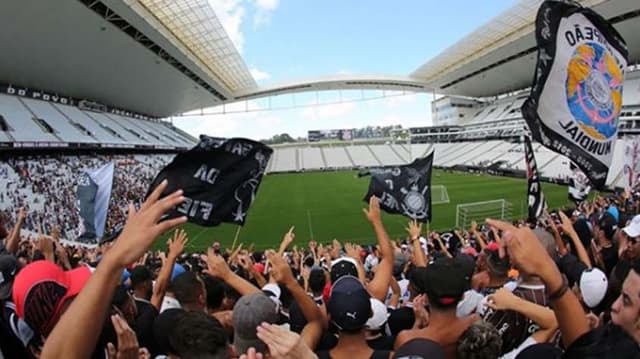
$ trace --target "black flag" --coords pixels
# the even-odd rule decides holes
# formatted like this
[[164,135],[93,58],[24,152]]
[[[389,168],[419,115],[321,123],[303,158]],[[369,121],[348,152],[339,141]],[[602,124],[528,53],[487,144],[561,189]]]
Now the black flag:
[[534,223],[543,213],[546,208],[546,203],[542,189],[540,184],[539,175],[530,137],[526,135],[524,136],[525,152],[525,156],[528,185],[528,218],[531,223]]
[[230,139],[214,138],[202,135],[199,144],[187,152],[179,154],[156,176],[149,189],[147,196],[162,180],[167,179],[169,184],[161,196],[167,195],[178,189],[184,189],[185,202],[168,213],[167,219],[186,215],[190,222],[205,226],[216,226],[223,222],[244,225],[249,208],[253,201],[273,150],[264,144],[250,140],[236,138]]
[[431,179],[433,156],[433,152],[426,157],[414,160],[411,164],[399,166],[394,166],[374,168],[368,169],[372,177],[368,191],[364,199],[367,203],[373,194],[380,199],[380,205],[382,209],[388,213],[397,214],[402,214],[410,218],[423,222],[431,220]]
[[622,104],[624,73],[627,66],[628,52],[627,45],[618,32],[603,18],[592,10],[569,2],[545,1],[538,11],[536,21],[536,37],[538,48],[537,63],[530,95],[522,107],[522,112],[535,140],[554,151],[566,156],[577,164],[598,189],[604,188],[611,161],[617,134],[619,116]]
[[570,163],[570,167],[572,174],[569,180],[568,193],[568,198],[572,201],[578,204],[584,201],[588,196],[591,189],[590,185],[589,180],[586,176],[574,163]]

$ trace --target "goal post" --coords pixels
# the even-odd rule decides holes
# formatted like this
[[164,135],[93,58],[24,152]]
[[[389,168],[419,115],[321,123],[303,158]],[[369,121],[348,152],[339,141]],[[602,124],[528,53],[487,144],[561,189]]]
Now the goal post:
[[431,190],[432,204],[443,204],[448,203],[450,202],[448,194],[447,189],[444,185],[432,185]]
[[456,227],[468,228],[472,221],[482,222],[487,218],[492,218],[504,220],[511,220],[513,216],[513,208],[511,203],[503,199],[496,200],[459,204],[456,207]]

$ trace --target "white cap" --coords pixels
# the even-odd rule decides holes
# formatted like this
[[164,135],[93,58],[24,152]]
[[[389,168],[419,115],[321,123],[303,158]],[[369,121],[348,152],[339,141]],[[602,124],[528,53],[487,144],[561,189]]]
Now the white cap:
[[586,305],[591,308],[596,307],[602,300],[607,292],[608,284],[607,276],[598,268],[593,268],[582,271],[579,284],[583,300]]
[[470,289],[464,293],[463,299],[458,302],[456,310],[456,317],[461,318],[466,317],[474,313],[484,313],[484,296],[480,293],[472,289]]
[[281,295],[281,290],[279,286],[277,284],[273,283],[267,283],[262,287],[262,291],[268,291],[272,293],[275,297],[270,297],[273,299],[277,299],[278,301]]
[[372,316],[367,320],[366,324],[366,328],[370,330],[377,330],[381,328],[387,321],[390,314],[388,313],[387,308],[384,303],[379,300],[374,298],[370,298],[372,312],[373,312]]
[[640,236],[640,215],[636,215],[627,226],[622,229],[629,237],[636,237]]

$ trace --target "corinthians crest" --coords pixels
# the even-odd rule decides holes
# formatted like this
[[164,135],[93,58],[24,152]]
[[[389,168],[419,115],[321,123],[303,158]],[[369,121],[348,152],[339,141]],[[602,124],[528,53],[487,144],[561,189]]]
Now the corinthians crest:
[[433,156],[433,152],[430,155],[424,158],[417,159],[412,163],[408,165],[374,169],[370,170],[371,177],[371,182],[367,193],[364,200],[368,202],[369,198],[374,195],[380,198],[380,204],[382,209],[389,213],[398,214],[402,214],[410,218],[425,222],[431,219],[431,198],[430,185]]

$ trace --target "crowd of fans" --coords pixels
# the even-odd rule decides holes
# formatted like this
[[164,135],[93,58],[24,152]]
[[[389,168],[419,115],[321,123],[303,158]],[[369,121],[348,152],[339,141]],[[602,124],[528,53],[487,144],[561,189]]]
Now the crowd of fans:
[[154,177],[171,159],[172,155],[104,155],[96,156],[83,155],[79,156],[36,156],[12,157],[0,163],[0,182],[4,187],[0,194],[0,212],[8,218],[19,208],[24,206],[29,210],[25,223],[25,230],[36,233],[41,225],[45,231],[50,232],[53,227],[58,227],[64,239],[75,240],[80,234],[78,229],[79,217],[76,192],[79,175],[85,170],[97,169],[110,162],[115,163],[112,198],[108,212],[105,232],[108,233],[125,220],[127,204],[131,201],[138,201],[141,195],[145,193]]
[[[408,222],[406,239],[391,240],[384,229],[377,198],[373,196],[362,218],[370,223],[375,244],[367,247],[335,240],[331,243],[305,242],[295,236],[293,227],[285,233],[278,248],[262,252],[245,247],[223,248],[215,241],[206,253],[184,253],[187,233],[177,228],[164,251],[149,251],[157,237],[187,221],[185,217],[160,222],[161,215],[184,200],[180,190],[159,200],[164,182],[143,203],[123,208],[127,223],[118,237],[93,249],[61,244],[60,222],[35,237],[21,234],[31,216],[27,208],[10,211],[0,226],[0,358],[237,358],[559,358],[640,358],[640,230],[639,199],[627,192],[603,196],[545,215],[536,223],[491,221],[453,230],[449,236],[423,232],[420,223]],[[60,185],[37,185],[53,191]],[[29,166],[29,176],[40,171]]]

